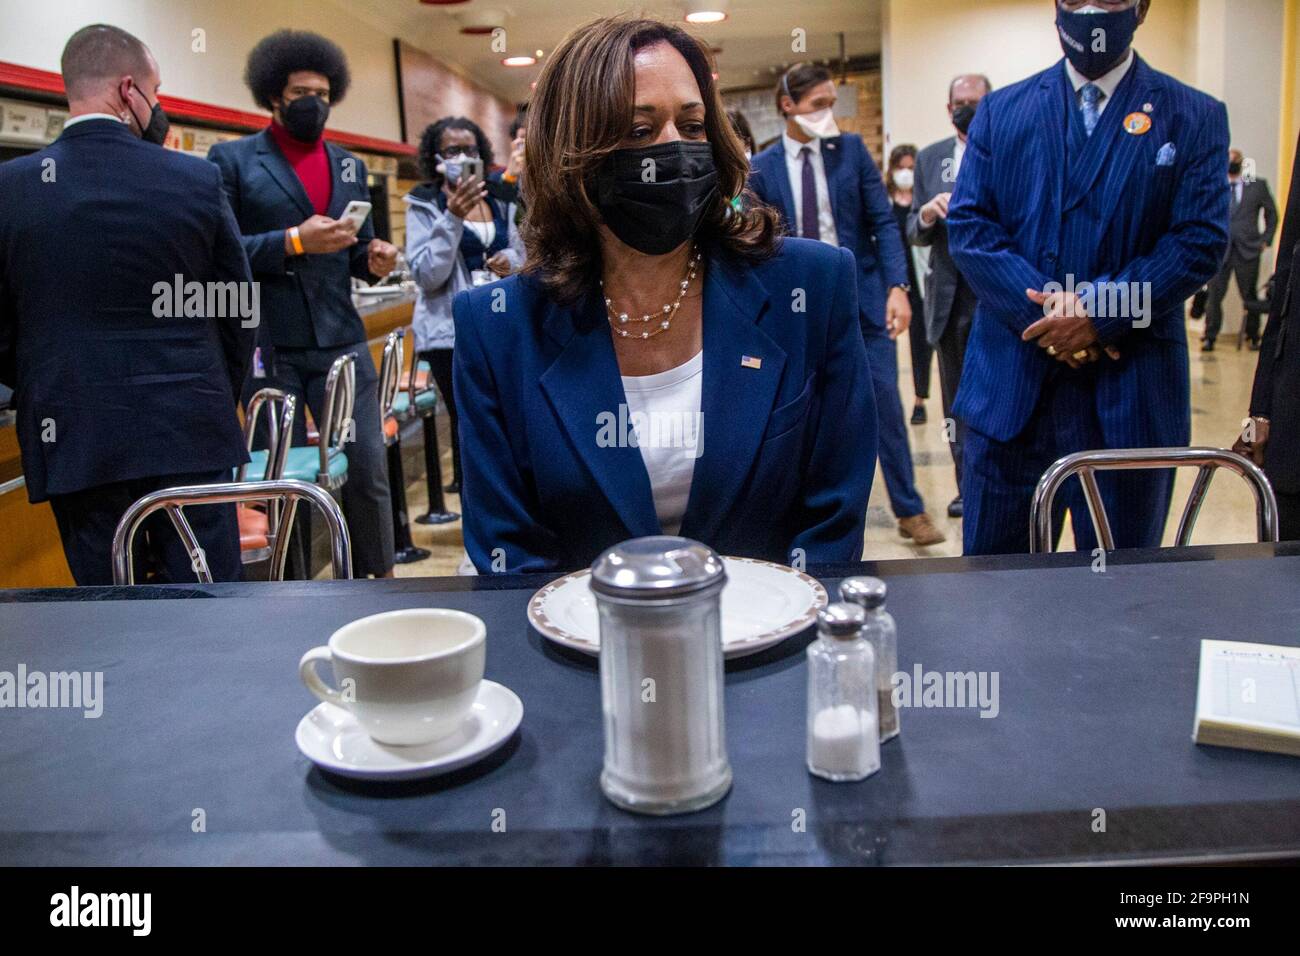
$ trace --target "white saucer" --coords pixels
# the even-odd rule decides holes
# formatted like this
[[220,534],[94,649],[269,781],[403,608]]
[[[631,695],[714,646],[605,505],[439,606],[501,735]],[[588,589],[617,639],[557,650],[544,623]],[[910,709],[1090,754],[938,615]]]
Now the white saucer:
[[[828,605],[828,594],[819,581],[800,571],[759,559],[723,557],[728,578],[721,597],[723,657],[730,659],[755,654],[807,629],[816,622],[818,610]],[[599,624],[595,601],[589,585],[590,571],[585,570],[548,583],[530,599],[527,613],[530,622],[544,637],[560,645],[592,655],[599,654]]]
[[301,719],[296,731],[296,743],[302,754],[321,768],[340,775],[357,779],[391,781],[420,779],[445,774],[478,761],[504,744],[519,726],[523,713],[522,702],[511,690],[493,681],[483,680],[476,698],[460,729],[448,738],[428,744],[413,746],[394,746],[377,743],[364,732],[348,710],[323,702]]

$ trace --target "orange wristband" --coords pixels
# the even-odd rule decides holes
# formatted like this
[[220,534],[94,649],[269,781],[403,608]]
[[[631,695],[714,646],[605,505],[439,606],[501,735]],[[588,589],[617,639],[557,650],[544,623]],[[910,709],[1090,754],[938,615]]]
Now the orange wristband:
[[303,255],[305,251],[301,240],[299,228],[295,226],[289,229],[288,232],[290,243],[296,255]]

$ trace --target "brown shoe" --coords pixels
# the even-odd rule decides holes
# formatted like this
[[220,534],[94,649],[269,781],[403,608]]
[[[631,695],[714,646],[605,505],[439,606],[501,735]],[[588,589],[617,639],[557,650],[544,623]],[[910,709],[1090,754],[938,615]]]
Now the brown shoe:
[[923,512],[914,516],[898,519],[898,530],[902,537],[911,539],[919,546],[927,546],[941,543],[946,540],[945,535],[935,526],[927,513]]

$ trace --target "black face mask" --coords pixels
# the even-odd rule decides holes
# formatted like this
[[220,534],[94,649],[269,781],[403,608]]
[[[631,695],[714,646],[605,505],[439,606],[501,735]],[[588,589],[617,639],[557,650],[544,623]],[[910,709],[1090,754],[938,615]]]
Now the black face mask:
[[967,134],[975,116],[977,111],[977,106],[967,104],[956,108],[952,114],[952,122],[956,129],[963,135]]
[[678,141],[656,145],[616,150],[607,157],[594,175],[592,198],[606,224],[620,241],[645,254],[660,255],[670,252],[692,237],[717,191],[717,173],[709,143]]
[[309,94],[300,97],[282,106],[280,111],[284,127],[293,138],[305,143],[313,143],[320,139],[329,116],[330,106],[325,100],[318,96]]
[[1243,169],[1243,164],[1239,162],[1231,162],[1228,167],[1230,175],[1239,175]]
[[[160,145],[165,143],[170,127],[169,121],[159,103],[155,103],[152,107],[148,123],[141,123],[141,137],[144,141]],[[135,114],[134,108],[131,107],[132,114],[138,124],[140,119]]]

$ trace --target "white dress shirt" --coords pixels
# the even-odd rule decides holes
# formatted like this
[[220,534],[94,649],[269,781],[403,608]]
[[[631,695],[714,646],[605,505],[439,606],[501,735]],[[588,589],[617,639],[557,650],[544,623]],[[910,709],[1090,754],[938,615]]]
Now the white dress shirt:
[[955,183],[957,175],[959,174],[967,147],[967,143],[957,136],[954,148],[953,157],[953,182]]
[[1103,114],[1115,91],[1135,61],[1135,53],[1131,47],[1124,60],[1101,77],[1095,80],[1090,80],[1079,72],[1067,58],[1065,61],[1066,71],[1075,93],[1076,105],[1081,105],[1080,90],[1090,82],[1099,87],[1103,95],[1098,104],[1098,115]]
[[801,143],[783,132],[782,137],[795,214],[794,234],[800,237],[803,233],[802,183],[804,161],[800,154],[801,150],[806,147],[810,150],[809,158],[813,165],[817,196],[820,240],[834,246],[838,246],[837,234],[821,150],[822,140],[816,137],[806,144]]
[[122,123],[121,117],[105,113],[88,113],[72,117],[65,121],[62,129],[66,129],[81,122],[96,119],[107,119]]

